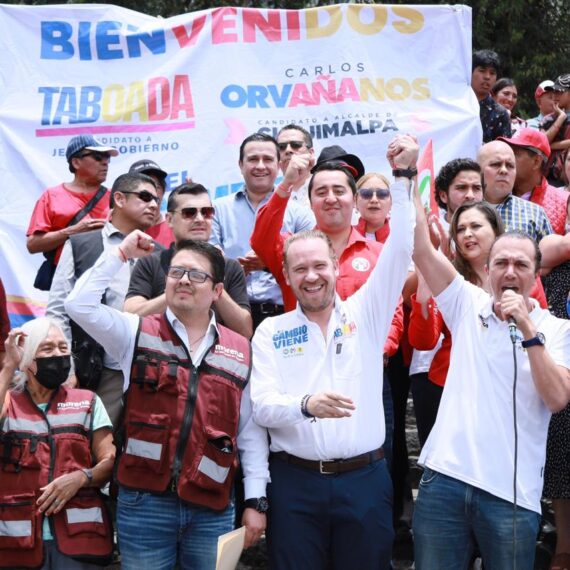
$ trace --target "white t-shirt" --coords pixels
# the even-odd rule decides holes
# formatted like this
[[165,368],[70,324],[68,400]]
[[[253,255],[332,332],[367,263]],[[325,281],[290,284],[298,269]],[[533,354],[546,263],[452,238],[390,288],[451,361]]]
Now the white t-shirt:
[[[513,347],[509,335],[507,322],[499,320],[492,310],[492,299],[488,293],[465,281],[460,275],[435,299],[453,338],[449,371],[436,422],[420,456],[420,464],[486,491],[513,503],[514,437],[512,392],[514,374]],[[521,345],[522,334],[518,330],[515,348],[517,365],[517,387],[516,392],[518,444],[517,483],[517,505],[541,513],[540,500],[542,490],[547,432],[551,414],[536,389],[531,374],[528,355]],[[548,353],[557,365],[570,368],[570,322],[555,317],[535,303],[530,315],[538,331],[544,334]]]

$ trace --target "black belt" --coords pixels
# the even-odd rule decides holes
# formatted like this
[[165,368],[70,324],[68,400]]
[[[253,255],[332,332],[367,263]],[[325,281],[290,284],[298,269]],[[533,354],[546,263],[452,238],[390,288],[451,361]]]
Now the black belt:
[[283,461],[314,471],[317,471],[322,474],[333,474],[349,472],[363,467],[384,458],[384,454],[383,447],[351,458],[344,459],[328,460],[310,460],[301,458],[291,455],[286,452],[277,452],[271,453],[271,456]]
[[252,314],[263,315],[278,315],[284,313],[284,306],[276,304],[269,302],[264,302],[260,303],[250,303],[251,311]]

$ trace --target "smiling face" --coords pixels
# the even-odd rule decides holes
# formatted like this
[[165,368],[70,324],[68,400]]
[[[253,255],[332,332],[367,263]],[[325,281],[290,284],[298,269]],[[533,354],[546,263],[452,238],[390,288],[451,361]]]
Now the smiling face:
[[531,240],[506,236],[495,242],[491,250],[488,264],[489,282],[493,296],[496,300],[500,300],[505,290],[510,289],[521,295],[528,301],[532,288],[536,280],[535,257],[535,249]]
[[489,221],[481,211],[474,207],[467,210],[461,213],[457,221],[456,238],[456,244],[458,249],[465,259],[471,264],[477,265],[482,262],[486,261],[491,247],[496,237],[495,232]]
[[266,194],[272,190],[278,173],[279,166],[276,146],[272,142],[260,141],[251,141],[246,144],[243,150],[243,159],[238,163],[244,180],[247,191],[257,195],[262,195]]
[[[167,275],[165,291],[167,304],[177,317],[194,313],[203,315],[208,313],[211,306],[221,295],[224,286],[220,283],[214,285],[210,277],[203,284],[190,281],[186,272],[181,279],[176,279]],[[187,250],[181,250],[172,257],[171,266],[197,270],[212,276],[212,267],[210,261],[202,254]]]
[[337,263],[332,258],[328,244],[323,239],[317,238],[297,239],[287,250],[284,272],[287,283],[292,289],[300,305],[305,313],[317,313],[331,308],[334,302],[335,292]]
[[512,85],[504,88],[497,92],[494,98],[497,102],[507,109],[507,110],[512,111],[516,104],[518,98],[518,94],[516,86]]
[[311,207],[315,215],[318,228],[325,233],[337,233],[351,227],[352,213],[355,203],[353,193],[345,173],[339,170],[322,170],[313,175],[310,198]]
[[[373,232],[384,226],[392,204],[392,199],[388,186],[383,180],[376,176],[371,176],[358,191],[356,197],[356,207],[361,216],[367,223],[367,231]],[[375,191],[370,198],[365,197],[369,193],[363,192],[364,196],[360,194],[362,189]],[[389,191],[387,195],[380,197],[378,191],[379,190]]]

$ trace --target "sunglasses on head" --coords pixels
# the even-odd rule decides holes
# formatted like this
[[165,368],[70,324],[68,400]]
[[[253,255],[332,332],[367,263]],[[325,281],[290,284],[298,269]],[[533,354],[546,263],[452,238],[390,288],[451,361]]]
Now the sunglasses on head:
[[100,152],[96,151],[92,151],[81,154],[77,157],[80,158],[91,157],[98,162],[102,162],[104,160],[110,160],[111,156],[109,153]]
[[360,197],[366,200],[370,200],[375,194],[378,199],[382,199],[386,198],[390,196],[390,191],[387,189],[369,189],[364,188],[357,190]]
[[305,145],[305,141],[290,141],[286,142],[278,143],[278,147],[281,152],[285,151],[287,148],[289,144],[293,150],[299,150]]
[[136,191],[121,191],[121,193],[126,194],[133,194],[137,196],[142,201],[147,203],[152,201],[153,199],[158,205],[159,201],[159,200],[158,196],[154,195],[148,191],[147,190],[143,190],[138,192]]
[[181,267],[174,266],[170,266],[168,269],[167,275],[172,278],[178,280],[182,279],[186,273],[189,281],[196,283],[204,283],[208,279],[214,280],[209,274],[199,270],[195,269],[188,269]]
[[212,205],[208,207],[203,207],[199,208],[195,207],[189,207],[173,210],[173,212],[180,212],[182,219],[194,219],[197,215],[199,211],[203,218],[208,220],[213,218],[215,213],[215,209]]

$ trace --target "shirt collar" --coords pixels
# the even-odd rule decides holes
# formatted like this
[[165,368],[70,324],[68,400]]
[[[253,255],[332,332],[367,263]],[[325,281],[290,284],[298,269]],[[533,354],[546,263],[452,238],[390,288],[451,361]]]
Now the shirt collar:
[[[205,335],[213,334],[215,339],[219,335],[219,331],[214,311],[210,309],[210,321]],[[184,327],[183,323],[176,317],[168,306],[166,310],[166,315],[167,319],[174,329],[176,325],[177,326]]]
[[114,236],[125,237],[123,233],[118,230],[112,223],[111,221],[107,221],[103,227],[102,231],[102,235],[107,238]]

